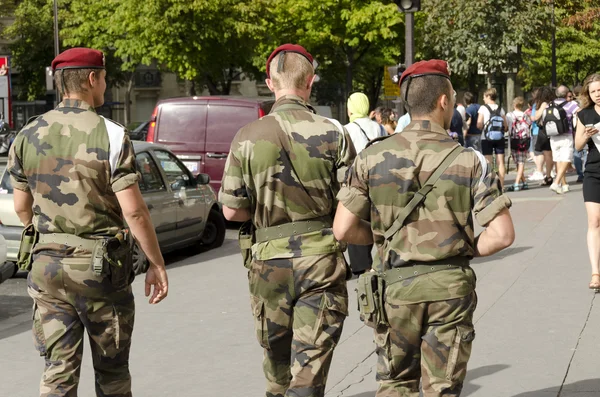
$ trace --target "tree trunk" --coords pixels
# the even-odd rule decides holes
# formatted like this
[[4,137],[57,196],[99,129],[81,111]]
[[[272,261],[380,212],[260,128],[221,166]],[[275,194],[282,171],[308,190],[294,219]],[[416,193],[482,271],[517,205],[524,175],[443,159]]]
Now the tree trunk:
[[195,82],[191,80],[185,80],[185,90],[186,96],[194,96],[196,95],[196,91]]
[[135,76],[134,72],[132,72],[128,81],[127,84],[125,95],[124,119],[124,121],[125,126],[128,126],[131,122],[131,94],[134,84],[134,76]]
[[515,97],[515,89],[516,73],[509,73],[505,76],[507,77],[506,88],[506,102],[504,108],[505,108],[507,112],[512,109],[512,103]]

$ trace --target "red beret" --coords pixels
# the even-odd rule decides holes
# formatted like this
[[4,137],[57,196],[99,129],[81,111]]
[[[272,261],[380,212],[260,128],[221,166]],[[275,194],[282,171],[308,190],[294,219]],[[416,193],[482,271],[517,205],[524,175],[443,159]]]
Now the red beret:
[[98,50],[87,48],[72,48],[61,53],[53,60],[51,66],[53,71],[59,69],[77,69],[96,68],[105,69],[105,58],[103,53]]
[[401,86],[403,81],[407,78],[411,76],[416,77],[427,75],[437,75],[445,77],[449,79],[450,77],[450,69],[449,65],[446,61],[433,59],[434,60],[422,61],[415,63],[407,68],[403,73],[399,81],[399,85]]
[[303,47],[299,45],[293,44],[288,43],[280,46],[273,51],[269,57],[266,64],[266,73],[268,78],[270,78],[270,64],[272,60],[278,53],[283,52],[290,52],[297,53],[305,57],[313,66],[313,68],[317,68],[316,67],[313,56]]

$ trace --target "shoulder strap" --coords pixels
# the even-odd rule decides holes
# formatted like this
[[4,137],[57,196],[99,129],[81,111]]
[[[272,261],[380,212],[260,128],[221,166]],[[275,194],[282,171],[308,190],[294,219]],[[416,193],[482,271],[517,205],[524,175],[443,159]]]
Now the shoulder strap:
[[369,142],[368,143],[365,148],[367,148],[376,143],[383,140],[390,138],[395,135],[386,135],[384,136],[378,137],[374,139]]
[[360,129],[363,134],[369,143],[371,140],[368,136],[364,130],[358,123],[354,122],[352,123],[355,124],[360,128]]
[[384,234],[385,239],[391,238],[396,232],[402,228],[407,217],[413,212],[415,208],[425,200],[426,196],[433,188],[435,184],[441,176],[447,169],[462,151],[462,146],[457,145],[446,157],[440,164],[431,176],[427,180],[420,190],[416,192],[407,205],[400,211],[399,215],[393,224]]
[[560,108],[564,107],[567,103],[567,101],[564,101],[559,104],[555,104],[557,103],[553,102],[556,106]]

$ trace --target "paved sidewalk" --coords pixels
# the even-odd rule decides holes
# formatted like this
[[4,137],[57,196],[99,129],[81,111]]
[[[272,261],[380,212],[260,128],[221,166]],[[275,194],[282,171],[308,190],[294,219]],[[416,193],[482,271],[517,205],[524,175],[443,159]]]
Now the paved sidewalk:
[[[463,396],[476,397],[600,397],[600,374],[595,356],[600,350],[600,304],[594,302],[597,297],[587,289],[590,273],[586,245],[586,217],[580,185],[572,185],[573,192],[559,196],[542,187],[509,194],[514,202],[512,213],[516,223],[517,239],[512,247],[493,257],[476,260],[474,264],[477,273],[479,302],[475,315],[476,336]],[[188,397],[204,396],[253,397],[264,395],[264,382],[261,366],[262,352],[255,339],[247,292],[247,278],[234,240],[229,238],[220,250],[185,258],[169,266],[170,296],[158,306],[149,306],[143,295],[143,276],[134,282],[137,307],[131,362],[135,397],[167,396]],[[371,330],[360,323],[356,310],[355,281],[349,281],[351,313],[334,357],[326,397],[372,397],[376,389],[375,364]],[[0,396],[27,397],[36,395],[43,364],[33,348],[30,330],[30,314],[25,314],[0,322]],[[86,346],[79,396],[93,397],[93,374],[89,352]]]

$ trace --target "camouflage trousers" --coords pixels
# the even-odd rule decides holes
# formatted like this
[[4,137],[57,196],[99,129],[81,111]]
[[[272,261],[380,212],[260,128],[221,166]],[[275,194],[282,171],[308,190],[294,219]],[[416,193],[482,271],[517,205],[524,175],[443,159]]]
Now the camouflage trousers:
[[419,397],[419,381],[422,380],[423,397],[452,396],[460,396],[471,352],[472,342],[475,336],[472,319],[477,302],[475,291],[465,297],[447,300],[394,306],[385,303],[385,309],[390,327],[378,327],[375,331],[375,340],[378,357],[377,378],[379,385],[376,397]]
[[95,375],[95,388],[97,397],[124,397],[131,396],[131,378],[128,365],[131,339],[134,321],[134,300],[130,285],[122,290],[115,290],[107,279],[94,273],[89,258],[67,258],[44,255],[36,255],[28,279],[28,292],[34,301],[33,314],[33,329],[34,343],[41,356],[45,356],[45,367],[40,386],[40,397],[76,396],[82,359],[84,331],[88,333]]
[[346,263],[341,253],[286,259],[276,259],[264,261],[253,261],[249,273],[249,280],[252,311],[254,315],[257,338],[264,351],[263,369],[267,380],[267,397],[319,397],[324,396],[326,381],[334,350],[342,332],[343,323],[348,313],[348,299],[346,285]]

